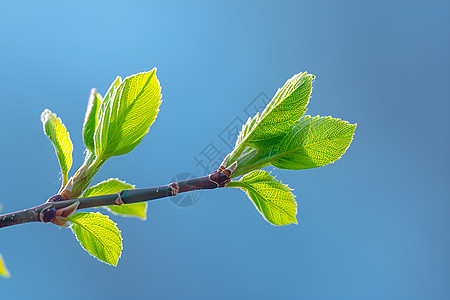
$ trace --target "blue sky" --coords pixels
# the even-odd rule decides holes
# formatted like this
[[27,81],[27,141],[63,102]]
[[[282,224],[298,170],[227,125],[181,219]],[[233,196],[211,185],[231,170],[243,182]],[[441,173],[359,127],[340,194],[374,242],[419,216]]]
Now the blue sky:
[[157,67],[163,95],[161,110],[148,135],[132,153],[110,160],[95,178],[93,183],[115,176],[142,188],[165,184],[175,176],[199,176],[205,173],[195,160],[212,143],[219,151],[228,152],[223,133],[236,118],[246,119],[249,107],[266,95],[270,98],[281,85],[296,72],[307,71],[317,76],[307,114],[338,117],[358,125],[353,143],[341,160],[329,166],[305,171],[273,171],[274,175],[294,189],[299,205],[299,225],[275,227],[264,221],[243,192],[232,189],[208,191],[198,194],[193,206],[179,207],[167,199],[150,203],[148,221],[114,217],[124,236],[124,252],[117,268],[99,263],[80,248],[70,231],[47,224],[28,224],[0,230],[0,250],[13,276],[8,280],[0,279],[1,294],[6,299],[43,298],[50,294],[65,295],[65,299],[134,297],[157,299],[447,299],[450,295],[449,187],[450,149],[447,119],[450,106],[450,2],[430,0],[427,4],[411,1],[336,2],[332,1],[250,1],[232,2],[58,1],[1,1],[0,6],[0,101],[2,109],[0,124],[1,204],[6,213],[40,204],[59,189],[58,164],[49,141],[42,132],[40,114],[46,107],[59,115],[70,131],[74,146],[74,169],[82,163],[83,149],[81,130],[89,92],[93,86],[104,94],[116,75],[125,76]]

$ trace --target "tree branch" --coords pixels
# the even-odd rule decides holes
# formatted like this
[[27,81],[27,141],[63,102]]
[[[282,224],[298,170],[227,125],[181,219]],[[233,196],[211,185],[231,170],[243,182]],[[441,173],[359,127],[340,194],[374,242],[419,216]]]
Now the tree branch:
[[137,189],[124,190],[116,194],[103,195],[93,197],[79,198],[53,202],[47,202],[35,207],[20,211],[2,215],[0,215],[0,228],[24,223],[35,222],[51,222],[55,217],[58,210],[64,209],[79,201],[78,209],[89,208],[110,205],[118,205],[134,203],[153,200],[166,197],[175,196],[179,193],[187,192],[195,190],[210,189],[214,189],[220,187],[224,187],[230,180],[229,176],[230,172],[227,170],[217,170],[206,176],[171,183],[167,185],[157,187]]

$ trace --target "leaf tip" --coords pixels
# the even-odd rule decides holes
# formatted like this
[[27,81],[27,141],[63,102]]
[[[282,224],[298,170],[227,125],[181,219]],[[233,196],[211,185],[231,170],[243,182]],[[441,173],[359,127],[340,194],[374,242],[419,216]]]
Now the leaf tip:
[[81,212],[74,214],[67,218],[71,223],[70,228],[75,235],[82,248],[87,251],[90,255],[107,264],[113,266],[117,266],[119,260],[122,254],[123,246],[121,233],[114,222],[108,217],[98,212],[92,213]]
[[50,115],[54,114],[50,111],[50,110],[46,108],[41,114],[41,121],[45,126],[45,124],[48,120]]
[[0,276],[1,276],[7,279],[11,277],[11,275],[6,266],[4,262],[4,260],[1,254],[0,255]]

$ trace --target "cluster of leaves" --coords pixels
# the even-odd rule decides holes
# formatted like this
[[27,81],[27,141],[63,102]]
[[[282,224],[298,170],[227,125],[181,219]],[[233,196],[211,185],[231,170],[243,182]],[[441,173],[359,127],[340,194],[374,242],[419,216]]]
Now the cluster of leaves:
[[[239,134],[234,148],[226,159],[226,168],[236,163],[236,168],[230,177],[235,180],[228,183],[226,187],[239,188],[245,191],[263,217],[273,225],[284,225],[296,223],[297,204],[291,189],[267,172],[261,169],[269,165],[282,169],[298,170],[318,167],[333,163],[343,155],[352,141],[356,125],[336,118],[304,115],[312,90],[313,74],[299,73],[290,78],[278,91],[262,113],[258,113],[244,124]],[[83,126],[83,137],[86,148],[85,162],[69,180],[69,174],[72,164],[72,152],[73,148],[70,136],[62,122],[55,114],[47,109],[41,115],[45,133],[53,143],[61,169],[62,177],[62,185],[59,193],[70,191],[70,198],[87,197],[118,193],[123,190],[134,188],[134,186],[118,179],[109,179],[88,188],[95,174],[109,157],[127,154],[136,147],[148,131],[157,116],[161,99],[159,83],[154,70],[133,75],[122,81],[120,77],[116,79],[103,97],[92,89]],[[122,251],[122,237],[115,223],[102,213],[79,212],[65,218],[83,248],[101,261],[116,266]],[[147,203],[140,203],[104,207],[115,214],[137,217],[146,220]],[[0,255],[0,274],[5,276],[9,274]]]
[[[44,131],[54,146],[61,170],[62,176],[62,186],[60,192],[70,191],[70,198],[87,197],[118,193],[123,190],[135,188],[134,186],[118,179],[112,178],[87,188],[95,174],[109,157],[126,154],[133,150],[147,133],[157,115],[161,101],[160,86],[156,76],[156,69],[130,76],[122,80],[119,76],[114,80],[103,98],[94,88],[91,92],[83,126],[83,139],[86,146],[86,154],[84,163],[69,180],[68,174],[72,165],[72,154],[73,146],[69,134],[61,120],[49,110],[45,110],[41,115]],[[83,248],[101,261],[116,266],[122,251],[122,238],[120,232],[115,223],[102,213],[80,212],[67,217],[71,229]],[[108,206],[103,207],[117,215],[137,217],[145,221],[147,212],[147,202],[140,203]]]
[[266,220],[275,225],[284,225],[296,223],[297,204],[290,188],[283,184],[268,173],[259,169],[269,165],[281,169],[298,170],[319,167],[332,163],[340,158],[345,152],[352,141],[356,125],[336,118],[304,115],[311,93],[314,76],[305,72],[294,75],[277,92],[271,101],[261,114],[258,113],[244,124],[227,162],[227,167],[237,161],[237,168],[232,175],[232,179],[245,174],[239,181],[232,181],[226,186],[240,188],[245,191],[256,207]]

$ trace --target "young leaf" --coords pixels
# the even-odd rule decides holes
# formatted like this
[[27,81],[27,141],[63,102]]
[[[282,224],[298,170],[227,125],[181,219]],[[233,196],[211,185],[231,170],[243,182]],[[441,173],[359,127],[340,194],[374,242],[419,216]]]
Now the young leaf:
[[10,274],[7,268],[6,267],[3,257],[2,257],[0,253],[0,276],[2,276],[6,278],[10,278]]
[[104,99],[104,100],[109,101],[114,95],[114,94],[118,87],[122,82],[122,78],[119,76],[118,75],[114,81],[113,81],[108,90],[105,94]]
[[[111,194],[117,193],[123,190],[130,189],[134,189],[134,186],[118,179],[111,178],[109,179],[89,188],[83,193],[82,197],[90,197]],[[119,215],[137,217],[143,220],[146,220],[147,214],[147,202],[138,202],[140,203],[124,204],[119,206],[115,205],[103,207],[114,213]]]
[[356,124],[349,124],[348,122],[330,117],[310,116],[304,116],[298,122],[283,138],[280,143],[269,148],[260,150],[254,149],[248,150],[238,161],[238,167],[231,177],[236,177],[266,166],[270,164],[280,169],[300,170],[323,166],[334,162],[342,156],[351,144],[356,126]]
[[58,160],[60,165],[63,178],[63,186],[68,180],[68,173],[72,165],[72,156],[73,146],[69,134],[61,120],[53,113],[49,110],[45,109],[41,116],[41,120],[43,124],[44,133],[46,134],[51,141],[55,149]]
[[238,138],[234,149],[232,153],[232,158],[229,163],[234,162],[246,146],[260,149],[269,147],[280,142],[285,133],[289,131],[290,129],[304,113],[309,100],[312,88],[311,86],[315,76],[304,72],[295,75],[286,82],[277,92],[274,97],[261,114],[257,113],[253,118],[249,118],[246,124],[244,124]]
[[241,181],[233,181],[227,184],[227,187],[238,187],[244,190],[266,220],[275,225],[285,225],[294,223],[297,224],[296,213],[297,215],[297,204],[290,188],[277,180],[267,172],[259,170],[242,177]]
[[348,122],[330,117],[323,117],[317,116],[313,118],[310,116],[304,116],[298,123],[283,139],[281,143],[277,147],[277,152],[271,153],[276,155],[271,164],[280,169],[287,169],[296,170],[313,168],[323,166],[332,163],[340,158],[346,151],[351,144],[356,126],[356,124],[349,124]]
[[122,216],[125,217],[136,217],[144,221],[147,219],[147,212],[148,204],[145,202],[141,202],[137,203],[125,204],[118,206],[115,205],[111,206],[104,206],[104,208],[116,215]]
[[95,89],[92,89],[90,95],[86,112],[83,127],[83,139],[87,149],[93,152],[94,150],[94,136],[95,130],[97,123],[97,116],[100,105],[102,101],[101,94],[97,93]]
[[71,222],[71,229],[83,248],[99,260],[111,265],[116,266],[121,255],[122,249],[122,238],[119,230],[114,222],[110,220],[108,216],[97,213],[80,212],[72,215],[66,219]]
[[117,85],[117,81],[113,84],[103,100],[98,113],[98,123],[95,131],[94,140],[95,156],[105,159],[114,156],[126,154],[135,148],[146,134],[157,115],[161,101],[160,86],[156,76],[156,68],[148,72],[141,73],[127,77],[124,81]]

